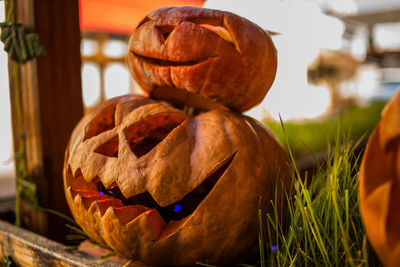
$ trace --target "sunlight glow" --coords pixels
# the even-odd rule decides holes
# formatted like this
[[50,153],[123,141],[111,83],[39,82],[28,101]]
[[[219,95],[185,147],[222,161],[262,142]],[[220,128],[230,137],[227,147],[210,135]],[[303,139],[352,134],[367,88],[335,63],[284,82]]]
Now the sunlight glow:
[[83,100],[85,107],[88,107],[93,105],[97,103],[100,99],[100,76],[99,69],[98,65],[97,65],[93,63],[84,63],[82,69],[82,89]]
[[353,14],[357,13],[358,9],[357,3],[353,0],[320,0],[318,1],[323,3],[322,4],[325,10],[333,11],[334,12],[338,14],[346,15]]
[[386,23],[376,24],[373,29],[374,35],[374,43],[376,47],[379,51],[398,50],[400,49],[400,22],[396,22],[398,23]]
[[81,43],[81,51],[82,55],[86,56],[90,56],[95,54],[98,50],[99,46],[97,42],[95,40],[91,39],[84,38]]
[[350,45],[350,52],[353,57],[361,62],[365,60],[367,54],[368,40],[368,31],[366,27],[357,27],[359,28],[355,29],[354,35]]
[[127,68],[121,64],[114,63],[107,66],[105,72],[105,95],[107,99],[117,96],[122,95],[129,93],[130,74]]
[[[7,63],[8,61],[6,52],[3,51],[4,46],[2,42],[0,42],[0,107],[1,105],[0,114],[0,121],[2,126],[2,130],[0,132],[0,178],[13,177],[14,175],[14,162],[10,160],[13,154],[11,125],[10,104],[8,78],[8,70]],[[4,5],[4,1],[0,1],[0,21],[4,21],[5,17]]]
[[124,56],[127,52],[128,48],[127,47],[127,43],[126,41],[118,40],[110,40],[105,43],[105,44],[103,51],[106,56],[113,57],[120,57]]
[[358,82],[358,95],[363,99],[369,99],[378,93],[377,92],[380,78],[378,68],[379,67],[373,64],[367,64],[369,65],[364,65],[359,71],[357,78]]

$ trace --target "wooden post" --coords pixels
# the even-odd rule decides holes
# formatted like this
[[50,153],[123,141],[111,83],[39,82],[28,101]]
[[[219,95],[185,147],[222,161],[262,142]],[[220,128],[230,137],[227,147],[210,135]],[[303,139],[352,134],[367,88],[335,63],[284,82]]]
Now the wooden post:
[[[39,205],[46,208],[56,210],[68,215],[69,211],[64,196],[62,174],[64,152],[72,130],[83,114],[81,86],[80,35],[79,20],[79,0],[15,0],[15,14],[16,22],[33,29],[37,32],[46,52],[45,55],[18,67],[20,82],[24,135],[22,136],[15,124],[16,112],[15,82],[11,84],[10,93],[13,120],[14,146],[17,151],[20,138],[25,138],[26,158],[26,168],[28,173],[37,179]],[[65,221],[53,215],[35,213],[24,207],[24,212],[28,214],[26,223],[28,228],[43,235],[59,241],[64,241],[65,236],[68,232],[65,227]],[[10,74],[12,70],[12,64],[10,64]]]

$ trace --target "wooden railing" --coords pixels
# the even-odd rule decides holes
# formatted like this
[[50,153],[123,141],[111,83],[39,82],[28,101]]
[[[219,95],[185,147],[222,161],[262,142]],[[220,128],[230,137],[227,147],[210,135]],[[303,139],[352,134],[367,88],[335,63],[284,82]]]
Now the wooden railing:
[[122,265],[108,261],[100,262],[100,258],[91,256],[75,249],[71,250],[68,247],[22,228],[17,227],[9,223],[0,220],[0,266],[7,266],[7,262],[14,264],[9,266],[30,266],[34,267],[55,266],[61,266],[65,267],[74,266],[80,267],[93,266],[116,267]]

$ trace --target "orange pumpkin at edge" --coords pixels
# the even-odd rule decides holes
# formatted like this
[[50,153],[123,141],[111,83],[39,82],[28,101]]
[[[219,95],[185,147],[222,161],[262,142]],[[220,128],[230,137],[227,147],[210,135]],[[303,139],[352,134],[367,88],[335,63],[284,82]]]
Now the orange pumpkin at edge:
[[[91,239],[118,252],[127,257],[140,260],[148,264],[167,265],[190,265],[197,261],[218,264],[226,264],[253,254],[258,245],[258,208],[262,206],[263,214],[270,210],[267,206],[271,199],[275,199],[275,179],[279,179],[287,187],[290,180],[288,158],[284,150],[269,131],[261,124],[251,118],[224,110],[213,110],[191,117],[167,104],[139,96],[127,95],[108,100],[87,114],[79,123],[73,132],[66,152],[64,170],[65,195],[74,218]],[[279,182],[278,193],[282,189]]]
[[381,120],[369,139],[361,165],[359,190],[360,196],[360,205],[361,213],[368,237],[383,264],[389,267],[394,267],[399,265],[400,261],[400,212],[399,208],[400,200],[400,88],[388,103],[383,111]]

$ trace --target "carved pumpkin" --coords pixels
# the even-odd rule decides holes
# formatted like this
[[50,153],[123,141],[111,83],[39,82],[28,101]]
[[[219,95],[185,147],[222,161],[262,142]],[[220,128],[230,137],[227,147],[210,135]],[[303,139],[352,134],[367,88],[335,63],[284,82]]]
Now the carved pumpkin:
[[286,153],[268,130],[262,125],[251,118],[223,110],[212,110],[190,118],[185,113],[166,104],[140,96],[127,95],[106,101],[86,115],[79,123],[73,132],[66,153],[64,169],[64,181],[66,198],[75,220],[92,239],[119,252],[126,257],[138,259],[150,264],[187,265],[197,261],[213,263],[227,263],[251,254],[257,246],[258,226],[257,212],[260,205],[266,213],[267,203],[274,198],[275,180],[278,176],[287,184],[288,165]]
[[141,22],[132,35],[129,41],[129,63],[132,74],[141,87],[154,98],[158,98],[179,104],[183,103],[203,109],[211,109],[224,106],[240,112],[247,110],[262,101],[271,86],[275,76],[277,64],[277,57],[275,48],[268,34],[255,24],[241,17],[229,12],[193,7],[169,7],[154,10]]
[[362,163],[360,175],[360,201],[362,217],[365,225],[368,236],[381,261],[387,266],[399,266],[400,260],[400,151],[400,90],[398,90],[383,111],[381,120],[369,140]]

